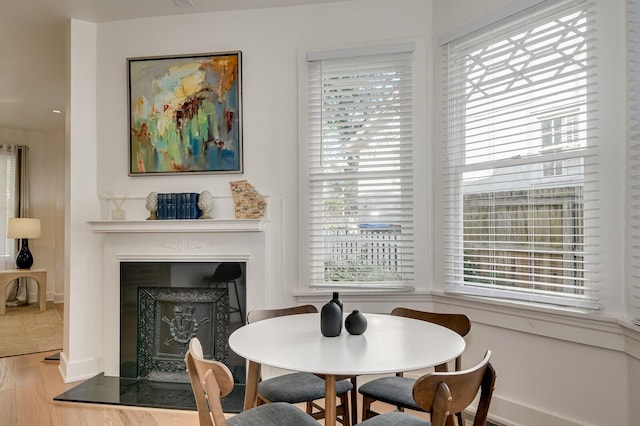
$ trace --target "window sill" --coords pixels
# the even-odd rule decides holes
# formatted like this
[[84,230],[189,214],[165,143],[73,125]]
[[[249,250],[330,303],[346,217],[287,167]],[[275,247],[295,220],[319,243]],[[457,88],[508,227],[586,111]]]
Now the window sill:
[[[627,319],[610,316],[600,312],[573,308],[560,308],[469,296],[446,294],[442,292],[385,290],[373,291],[367,289],[363,291],[340,289],[340,297],[343,302],[363,308],[370,307],[379,312],[389,312],[390,308],[401,305],[417,309],[426,309],[434,304],[434,309],[443,312],[465,312],[474,322],[534,335],[608,349],[621,352],[640,360],[640,328]],[[299,303],[324,303],[331,298],[331,291],[297,291],[293,295]]]
[[506,301],[470,296],[451,295],[440,292],[433,292],[432,296],[434,303],[452,306],[467,313],[473,321],[521,332],[623,352],[640,360],[640,327],[625,319],[611,316],[596,311],[535,305],[520,302]]

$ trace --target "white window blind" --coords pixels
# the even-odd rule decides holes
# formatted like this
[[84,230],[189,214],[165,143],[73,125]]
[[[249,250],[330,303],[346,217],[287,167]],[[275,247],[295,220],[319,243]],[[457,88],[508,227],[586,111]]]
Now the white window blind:
[[628,257],[629,313],[633,322],[640,325],[640,0],[631,0],[627,2],[628,28],[628,62],[629,66],[628,75],[629,112],[628,117],[629,122],[628,141],[628,215],[630,233],[628,241],[630,257]]
[[309,260],[312,286],[351,286],[396,287],[409,285],[414,271],[412,91],[412,46],[400,45],[393,49],[357,51],[349,50],[348,54],[308,55],[308,121],[307,196]]
[[594,14],[591,3],[571,1],[548,1],[444,44],[446,129],[445,153],[446,243],[446,290],[450,292],[568,306],[598,309],[598,196],[594,186],[598,179],[594,112],[597,107],[595,96],[595,34],[592,24]]

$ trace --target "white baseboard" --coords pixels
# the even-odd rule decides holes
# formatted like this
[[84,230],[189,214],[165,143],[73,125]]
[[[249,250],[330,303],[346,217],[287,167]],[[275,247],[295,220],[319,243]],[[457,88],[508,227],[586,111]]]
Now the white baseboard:
[[73,362],[70,362],[65,352],[60,352],[60,359],[59,370],[64,382],[65,383],[69,383],[86,380],[95,376],[104,369],[102,360],[96,358]]
[[[494,393],[491,403],[489,412],[488,421],[492,423],[496,426],[536,426],[543,425],[566,426],[585,426],[584,422],[569,419],[558,414],[550,413],[545,410],[508,399],[502,398]],[[416,379],[429,370],[423,371],[414,371],[405,373],[405,377],[415,378]],[[474,402],[466,411],[469,418],[472,419],[477,407]],[[510,419],[527,419],[526,422],[515,423]]]
[[[568,419],[557,414],[543,411],[535,407],[525,405],[518,402],[502,398],[494,394],[491,402],[488,419],[492,423],[497,426],[536,426],[543,425],[566,426],[587,426],[582,422]],[[516,418],[528,420],[525,422],[517,423],[507,420]],[[475,413],[476,406],[474,405],[469,407],[470,413]]]

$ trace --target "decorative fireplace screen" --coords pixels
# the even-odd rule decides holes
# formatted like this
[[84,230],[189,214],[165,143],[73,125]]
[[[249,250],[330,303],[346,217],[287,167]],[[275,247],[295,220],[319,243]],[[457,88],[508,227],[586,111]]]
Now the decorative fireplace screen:
[[184,357],[191,337],[198,337],[206,349],[214,353],[205,353],[205,357],[218,360],[228,365],[229,355],[228,337],[230,333],[229,314],[229,295],[227,289],[201,288],[142,287],[138,288],[138,334],[138,377],[143,377],[148,380],[166,382],[187,382],[189,377],[185,374]]

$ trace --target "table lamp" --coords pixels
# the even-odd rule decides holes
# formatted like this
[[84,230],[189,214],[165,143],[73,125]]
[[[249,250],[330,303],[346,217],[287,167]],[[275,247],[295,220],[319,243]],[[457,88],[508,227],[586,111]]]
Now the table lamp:
[[40,238],[41,234],[41,228],[40,219],[30,218],[10,218],[8,221],[7,238],[21,239],[20,249],[16,259],[16,265],[18,269],[30,269],[33,264],[33,257],[29,250],[28,243],[28,238]]

